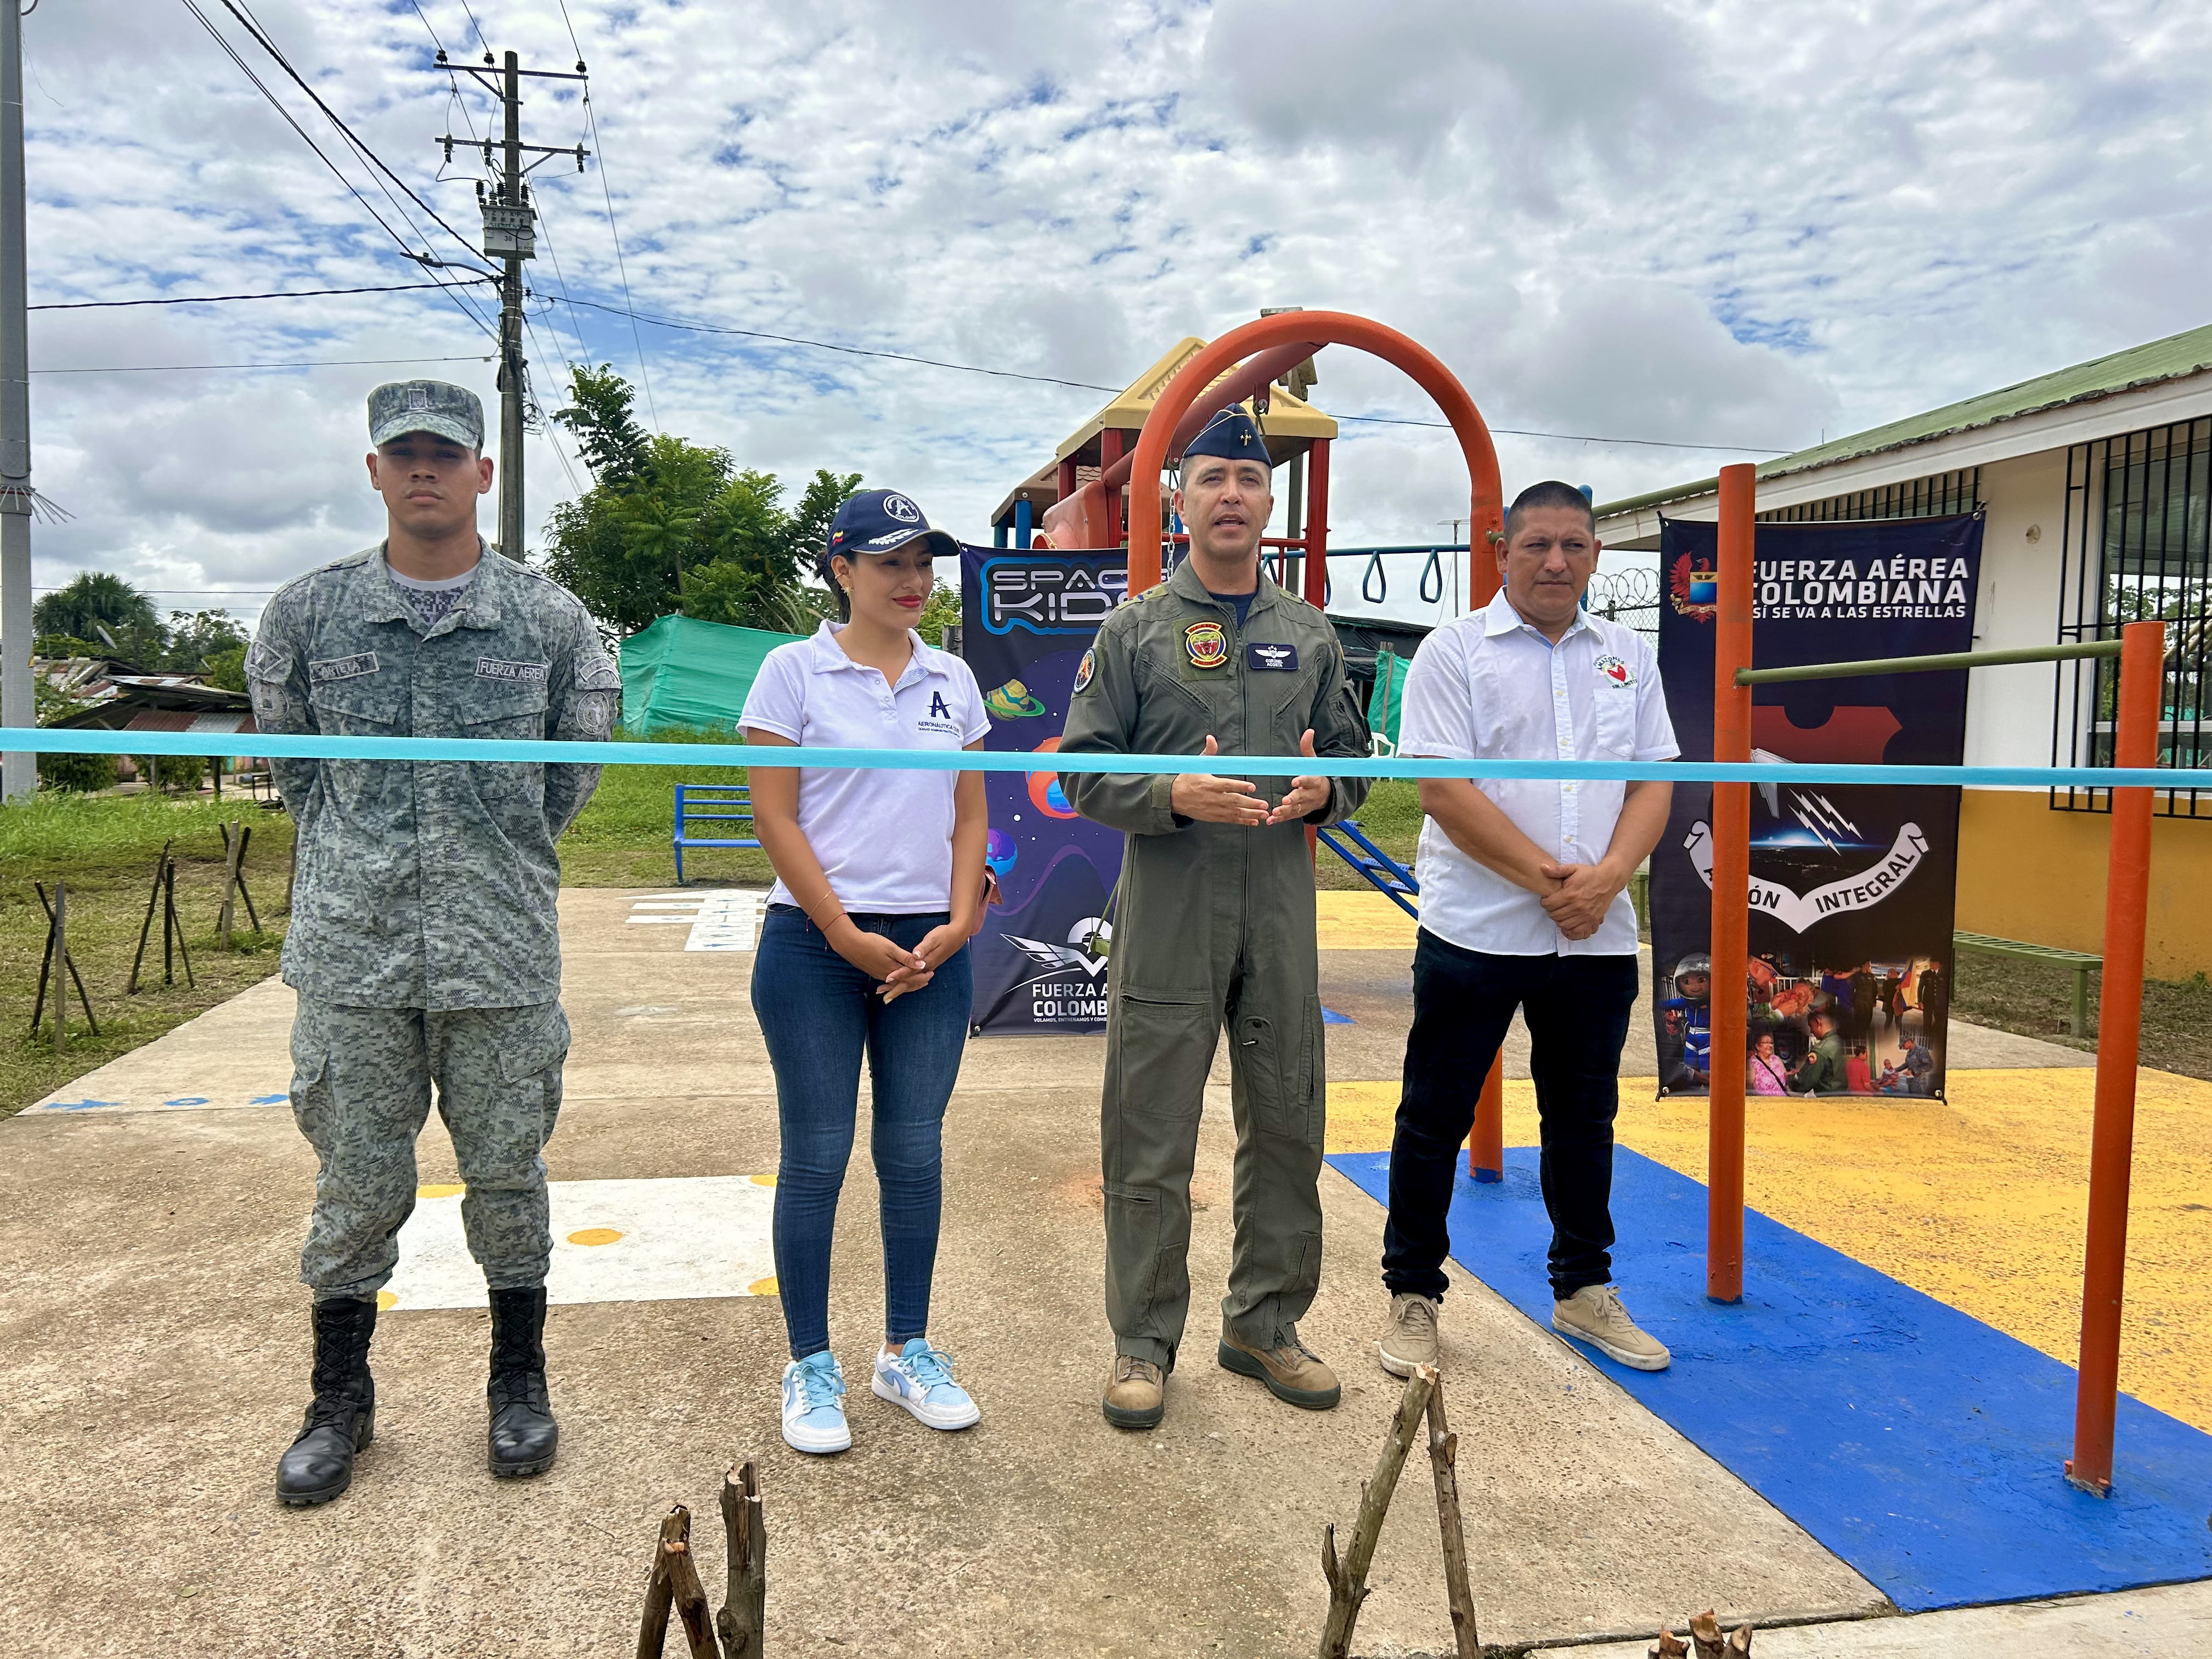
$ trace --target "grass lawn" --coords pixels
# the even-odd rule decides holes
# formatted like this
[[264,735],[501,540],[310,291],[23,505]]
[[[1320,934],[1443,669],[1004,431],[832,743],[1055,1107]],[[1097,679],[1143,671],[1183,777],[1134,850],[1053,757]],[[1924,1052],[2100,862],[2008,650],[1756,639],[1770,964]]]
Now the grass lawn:
[[[0,814],[0,1117],[34,1102],[93,1068],[146,1042],[275,971],[285,922],[283,913],[292,833],[289,817],[234,796],[219,806],[210,799],[44,794]],[[27,1035],[47,924],[32,884],[66,882],[69,944],[100,1030],[92,1036],[71,988],[66,1048],[53,1053],[51,1021],[37,1036]],[[137,994],[125,992],[161,844],[173,837],[178,866],[177,899],[198,986],[187,989],[180,963],[172,987],[162,987],[158,916]],[[232,952],[218,950],[216,932],[224,865],[219,823],[244,822],[253,829],[244,871],[265,933],[255,934],[239,906]]]

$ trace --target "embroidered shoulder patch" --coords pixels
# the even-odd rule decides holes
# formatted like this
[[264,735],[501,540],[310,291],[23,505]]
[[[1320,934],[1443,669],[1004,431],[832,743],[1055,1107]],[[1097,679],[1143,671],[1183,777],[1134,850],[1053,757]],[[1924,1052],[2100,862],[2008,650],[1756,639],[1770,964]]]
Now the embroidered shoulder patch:
[[549,665],[543,663],[523,663],[483,658],[478,659],[475,672],[477,677],[512,682],[544,683],[548,676]]
[[311,681],[317,684],[329,683],[380,672],[379,659],[374,652],[366,652],[337,659],[310,661],[308,666]]
[[1096,669],[1096,648],[1085,650],[1081,659],[1073,684],[1073,693],[1080,694],[1092,683]]

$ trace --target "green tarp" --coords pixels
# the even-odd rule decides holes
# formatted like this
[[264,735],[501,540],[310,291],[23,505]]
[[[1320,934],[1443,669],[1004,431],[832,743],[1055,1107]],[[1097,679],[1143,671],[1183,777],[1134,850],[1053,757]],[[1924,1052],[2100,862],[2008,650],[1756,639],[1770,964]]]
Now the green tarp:
[[1375,680],[1368,709],[1368,722],[1371,732],[1387,740],[1387,746],[1378,746],[1376,752],[1386,755],[1395,754],[1399,738],[1403,687],[1410,662],[1398,657],[1386,646],[1377,652]]
[[671,614],[622,641],[619,651],[624,728],[640,737],[668,727],[719,732],[733,731],[756,673],[768,652],[799,636],[726,625]]

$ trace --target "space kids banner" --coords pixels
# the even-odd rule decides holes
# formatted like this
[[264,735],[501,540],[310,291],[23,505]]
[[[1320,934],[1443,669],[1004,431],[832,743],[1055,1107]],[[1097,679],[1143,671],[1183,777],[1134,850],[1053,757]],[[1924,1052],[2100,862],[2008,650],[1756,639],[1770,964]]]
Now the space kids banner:
[[[987,775],[990,828],[987,856],[1000,891],[975,943],[972,1030],[975,1034],[1098,1032],[1105,1027],[1110,897],[1120,873],[1122,836],[1075,814],[1047,760],[1036,772]],[[967,547],[962,556],[963,651],[981,689],[993,725],[987,748],[1050,755],[1060,743],[1076,677],[1101,622],[1127,595],[1127,555]]]
[[[1747,1092],[1763,1095],[1942,1095],[1952,957],[1960,795],[1956,788],[1782,783],[1752,788]],[[1753,658],[1760,668],[1970,650],[1984,528],[1978,514],[1933,519],[1757,526]],[[1963,761],[1968,675],[1964,671],[1761,685],[1753,697],[1754,760],[1958,765]],[[1662,1091],[1702,1094],[1709,1088],[1711,975],[1711,786],[1676,783],[1668,830],[1653,854],[1650,891]],[[1685,760],[1711,758],[1717,527],[1711,522],[1667,521],[1662,528],[1659,659],[1667,701]]]

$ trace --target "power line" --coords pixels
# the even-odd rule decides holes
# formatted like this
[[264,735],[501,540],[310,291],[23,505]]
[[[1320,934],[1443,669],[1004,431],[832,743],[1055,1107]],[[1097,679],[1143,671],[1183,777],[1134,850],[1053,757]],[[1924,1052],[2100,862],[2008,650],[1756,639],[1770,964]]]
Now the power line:
[[472,287],[477,283],[495,280],[488,275],[457,282],[438,281],[416,283],[331,289],[161,297],[114,301],[46,303],[27,307],[29,311],[67,310],[210,303],[384,293]]
[[311,360],[288,362],[30,368],[31,374],[88,374],[307,368],[343,366],[386,366],[464,362],[482,363],[494,361],[489,356],[471,356],[357,360]]
[[475,257],[483,258],[481,251],[459,232],[454,229],[344,123],[292,64],[250,13],[236,0],[219,1],[329,120],[362,158],[395,184],[421,210]]
[[605,157],[605,143],[598,131],[592,98],[587,86],[583,99],[594,151],[601,163],[599,167],[611,234],[633,333],[634,344],[638,356],[641,384],[647,404],[649,418],[657,428],[659,423],[650,386],[649,368],[638,329],[638,319],[626,274],[626,265],[621,247]]

